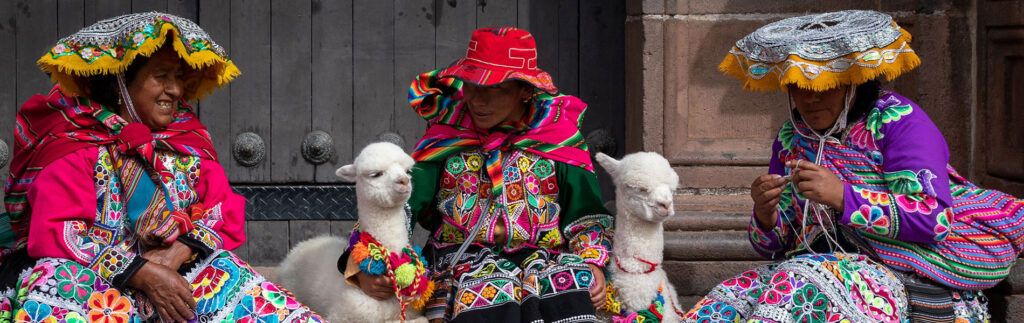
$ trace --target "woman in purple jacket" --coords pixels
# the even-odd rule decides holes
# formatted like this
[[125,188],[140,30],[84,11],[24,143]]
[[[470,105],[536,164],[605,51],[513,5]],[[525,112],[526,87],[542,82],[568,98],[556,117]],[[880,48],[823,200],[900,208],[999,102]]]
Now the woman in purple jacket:
[[1024,202],[1001,192],[979,188],[961,176],[948,163],[949,151],[941,132],[918,105],[899,94],[880,90],[877,78],[891,80],[921,63],[909,44],[911,36],[885,14],[869,11],[844,11],[791,18],[770,24],[739,40],[719,68],[744,81],[745,88],[757,90],[783,90],[789,94],[791,119],[784,123],[772,147],[769,172],[755,179],[750,188],[755,207],[749,229],[750,242],[759,253],[778,262],[747,271],[718,285],[687,314],[687,320],[838,322],[901,322],[909,318],[978,323],[988,319],[987,302],[980,291],[1003,280],[1019,255],[1024,237]]

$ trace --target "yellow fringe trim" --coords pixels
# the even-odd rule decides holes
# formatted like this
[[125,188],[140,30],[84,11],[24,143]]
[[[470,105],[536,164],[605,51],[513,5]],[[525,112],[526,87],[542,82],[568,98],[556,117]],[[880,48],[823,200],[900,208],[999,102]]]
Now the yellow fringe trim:
[[432,296],[435,290],[435,283],[431,280],[428,281],[426,290],[411,304],[413,308],[417,311],[422,311],[425,306]]
[[52,49],[46,52],[37,62],[41,69],[50,75],[53,82],[60,84],[62,92],[71,96],[84,94],[78,85],[78,78],[99,75],[112,75],[126,71],[138,55],[149,57],[165,44],[168,39],[168,34],[172,35],[173,47],[181,59],[188,63],[190,67],[200,71],[201,79],[198,85],[192,93],[186,93],[185,99],[190,101],[201,99],[216,89],[230,82],[241,73],[231,60],[220,56],[208,49],[193,53],[189,53],[180,37],[180,33],[172,23],[164,23],[156,38],[147,40],[136,49],[125,49],[123,58],[118,59],[103,55],[91,63],[86,61],[76,54],[61,56],[55,59],[51,55]]
[[[769,92],[777,90],[786,91],[789,84],[794,84],[803,89],[821,92],[847,85],[859,85],[882,76],[889,81],[919,66],[921,61],[917,54],[908,46],[912,38],[910,33],[900,27],[901,36],[887,47],[871,49],[881,53],[885,51],[896,51],[902,48],[905,52],[898,52],[891,63],[883,57],[879,57],[880,66],[863,66],[853,62],[847,70],[840,72],[833,72],[826,69],[827,64],[835,60],[823,61],[812,61],[803,59],[791,54],[786,60],[776,63],[766,63],[752,60],[741,54],[732,53],[742,51],[735,47],[718,66],[723,73],[737,78],[743,81],[743,87],[748,90]],[[809,64],[821,67],[819,75],[813,79],[807,78],[801,68],[791,65],[795,63],[800,64]],[[751,66],[761,63],[771,70],[759,79],[752,76],[748,71]],[[866,52],[856,52],[841,57],[846,59],[855,60]]]

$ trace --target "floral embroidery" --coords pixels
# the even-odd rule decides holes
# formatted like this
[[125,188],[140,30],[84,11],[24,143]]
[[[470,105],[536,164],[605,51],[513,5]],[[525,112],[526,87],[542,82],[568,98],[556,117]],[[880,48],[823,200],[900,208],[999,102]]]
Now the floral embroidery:
[[851,127],[848,136],[850,144],[855,147],[868,151],[877,151],[878,147],[871,133],[866,128],[864,123],[858,123]]
[[821,293],[814,285],[808,284],[798,290],[793,299],[794,308],[792,314],[794,320],[798,322],[822,322],[825,318],[825,311],[829,303],[825,295]]
[[[913,112],[913,107],[910,105],[890,105],[885,107],[878,107],[874,109],[871,109],[866,119],[866,127],[873,135],[876,140],[884,138],[884,134],[880,131],[882,126],[891,122],[898,121],[904,116],[908,115]],[[900,103],[897,99],[896,104]],[[890,99],[894,99],[894,97],[890,97]]]
[[276,313],[276,310],[273,305],[263,298],[256,298],[250,295],[246,295],[235,309],[233,315],[236,322],[255,323],[276,323],[280,321]]
[[922,194],[910,195],[903,195],[897,194],[896,197],[897,204],[904,212],[916,212],[927,215],[930,215],[934,209],[938,208],[938,202],[934,197]]
[[57,268],[55,277],[57,281],[57,291],[60,296],[74,299],[78,302],[85,302],[87,298],[93,291],[93,287],[96,277],[95,273],[91,270],[87,270],[81,267],[78,263],[72,262],[68,262]]
[[89,311],[88,316],[90,322],[113,323],[128,323],[132,309],[132,305],[130,300],[122,295],[117,289],[108,289],[102,293],[93,293],[87,302]]
[[770,283],[771,287],[762,297],[762,302],[769,304],[778,304],[789,299],[790,295],[793,291],[793,287],[787,272],[779,272],[774,276],[773,276]]
[[39,303],[33,300],[29,300],[23,304],[22,308],[18,310],[15,316],[15,322],[29,322],[34,323],[38,322],[51,323],[56,323],[57,321],[55,317],[51,316],[52,308],[48,305]]
[[876,206],[862,205],[860,208],[852,213],[850,219],[852,227],[864,229],[864,230],[869,233],[881,235],[888,235],[890,230],[890,220],[888,216],[884,214],[884,211],[880,208]]
[[277,308],[282,309],[294,310],[299,308],[302,305],[293,297],[273,283],[267,282],[262,282],[262,296]]
[[936,224],[933,230],[935,234],[934,241],[941,241],[945,240],[949,233],[953,214],[951,208],[947,208],[938,213],[936,219]]
[[876,205],[887,206],[891,204],[890,195],[883,192],[879,192],[861,188],[857,188],[862,198],[868,199],[871,204]]
[[475,172],[480,170],[481,169],[482,161],[482,157],[478,155],[471,155],[466,158],[467,167],[469,171]]

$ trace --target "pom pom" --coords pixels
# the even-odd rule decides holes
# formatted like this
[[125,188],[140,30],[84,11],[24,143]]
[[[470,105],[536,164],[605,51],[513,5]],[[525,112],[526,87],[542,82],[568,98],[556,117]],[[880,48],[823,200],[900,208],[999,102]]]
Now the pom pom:
[[367,258],[359,263],[360,270],[366,273],[371,275],[378,276],[383,275],[386,270],[386,265],[383,261],[375,260]]
[[427,303],[433,295],[435,288],[433,281],[427,280],[427,286],[425,290],[420,295],[412,304],[413,308],[418,311],[422,311],[425,307]]
[[353,260],[357,262],[361,262],[369,257],[369,252],[365,245],[356,243],[351,251],[350,256]]
[[395,271],[395,282],[400,289],[405,288],[411,285],[414,281],[416,277],[416,267],[409,263],[406,263],[399,266]]

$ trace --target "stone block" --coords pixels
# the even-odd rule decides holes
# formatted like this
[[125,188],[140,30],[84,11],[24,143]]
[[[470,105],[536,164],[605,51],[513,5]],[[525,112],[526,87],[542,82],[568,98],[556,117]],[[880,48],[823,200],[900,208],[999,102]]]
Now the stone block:
[[718,212],[704,212],[684,211],[676,213],[677,215],[665,221],[663,225],[666,231],[721,231],[725,230],[734,231],[742,231],[746,230],[751,216],[748,212],[740,213]]
[[685,232],[677,231],[673,232],[666,232],[664,238],[664,259],[669,260],[687,261],[736,260],[761,260],[761,256],[754,251],[749,242],[745,231],[719,231]]
[[626,22],[626,105],[626,151],[661,151],[664,126],[660,116],[664,103],[664,80],[665,76],[664,63],[664,21],[657,19],[643,18]]
[[664,112],[665,135],[664,144],[666,157],[676,165],[767,165],[771,142],[782,122],[787,119],[787,102],[783,93],[756,93],[743,90],[741,82],[718,71],[718,65],[732,47],[735,41],[764,24],[768,20],[668,20],[666,29],[665,84],[666,91]]
[[914,36],[911,45],[921,58],[922,64],[915,70],[897,79],[888,86],[919,104],[943,133],[950,150],[950,163],[955,167],[966,172],[970,157],[971,133],[970,124],[973,99],[971,48],[970,32],[965,17],[916,14],[897,18],[897,22]]
[[[666,0],[665,11],[670,14],[790,14],[794,15],[807,13],[857,9],[877,10],[879,1],[869,0],[764,0],[760,1],[754,0],[739,1],[715,0]],[[908,1],[895,1],[899,3]]]
[[756,177],[768,172],[767,166],[750,166],[746,167],[738,166],[686,166],[674,168],[680,177],[680,187],[687,188],[748,188]]
[[[681,297],[690,296],[701,297],[706,294],[714,287],[728,279],[757,266],[769,263],[764,261],[666,261],[663,265],[669,279],[676,288],[677,292]],[[684,306],[684,310],[688,309],[693,303],[688,306]]]
[[749,195],[749,190],[745,193],[741,194],[717,195],[711,194],[702,195],[682,194],[677,194],[674,200],[676,211],[694,211],[717,212],[746,213],[752,211],[753,203]]
[[627,15],[657,14],[661,14],[665,13],[665,0],[625,0],[626,10]]
[[683,311],[687,312],[699,301],[704,297],[702,296],[684,296],[680,295],[680,306]]

